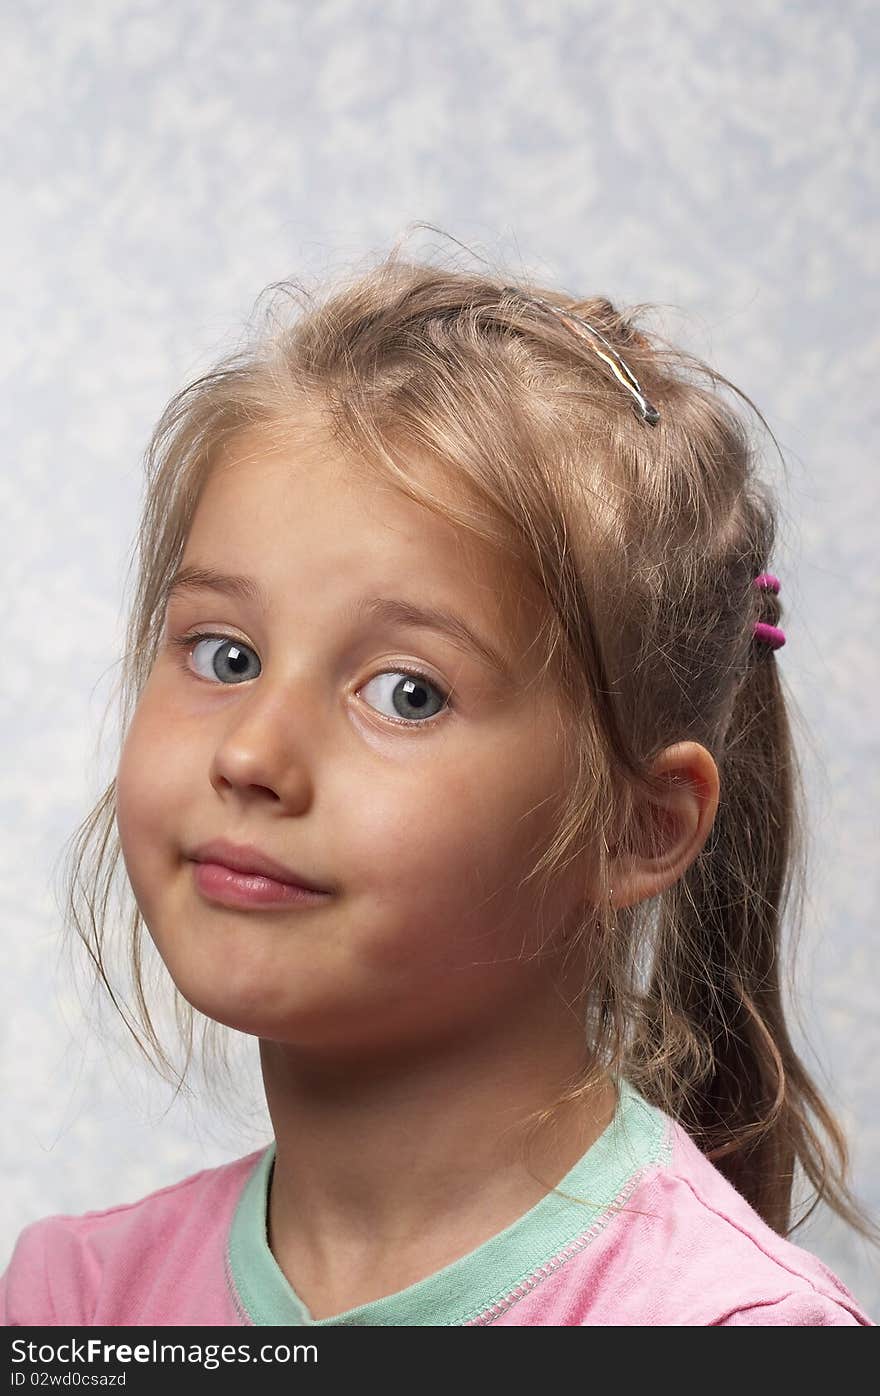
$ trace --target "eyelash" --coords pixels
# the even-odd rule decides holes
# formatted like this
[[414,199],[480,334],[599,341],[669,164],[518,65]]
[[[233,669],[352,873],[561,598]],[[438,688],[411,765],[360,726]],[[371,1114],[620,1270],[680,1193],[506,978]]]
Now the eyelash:
[[[401,666],[390,670],[380,670],[373,678],[385,673],[397,673],[406,677],[426,682],[440,694],[445,705],[442,711],[423,721],[389,717],[385,714],[379,714],[387,721],[410,728],[425,727],[433,725],[448,708],[451,695],[428,674],[411,666],[407,667]],[[185,660],[197,643],[206,639],[237,642],[243,645],[247,644],[233,635],[217,632],[196,631],[172,638],[170,642],[178,656],[181,669],[186,674],[197,679],[201,676],[194,675]]]

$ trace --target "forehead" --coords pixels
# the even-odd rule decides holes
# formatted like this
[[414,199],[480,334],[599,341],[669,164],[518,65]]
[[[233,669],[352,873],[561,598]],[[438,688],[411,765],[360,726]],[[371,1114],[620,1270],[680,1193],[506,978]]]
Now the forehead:
[[[218,530],[226,533],[230,546],[258,534],[284,544],[292,563],[300,554],[314,552],[313,534],[319,530],[322,550],[368,553],[385,559],[396,549],[421,555],[423,568],[442,571],[450,556],[465,559],[468,566],[502,583],[506,569],[484,542],[404,493],[382,468],[344,453],[314,428],[286,443],[251,432],[226,443],[213,462],[201,490],[189,540]],[[407,464],[407,474],[441,500],[464,501],[463,491],[455,492],[447,473],[428,460]],[[229,511],[234,509],[238,527],[233,537],[229,530]]]
[[[532,649],[547,603],[507,552],[494,547],[468,529],[405,494],[382,468],[344,454],[321,428],[309,423],[287,442],[260,432],[242,433],[226,443],[213,462],[201,491],[182,560],[253,576],[270,597],[314,597],[346,608],[367,594],[392,594],[414,603],[454,608],[484,629],[506,654],[515,660]],[[486,509],[435,460],[400,456],[408,478],[443,502],[484,514]]]

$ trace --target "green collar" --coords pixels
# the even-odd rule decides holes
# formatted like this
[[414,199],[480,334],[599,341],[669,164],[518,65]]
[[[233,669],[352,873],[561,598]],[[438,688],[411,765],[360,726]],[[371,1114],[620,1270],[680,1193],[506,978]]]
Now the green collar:
[[479,1317],[577,1241],[579,1250],[603,1229],[612,1203],[633,1187],[636,1174],[659,1161],[666,1151],[665,1116],[643,1098],[629,1082],[620,1079],[618,1108],[612,1122],[556,1187],[580,1200],[570,1200],[550,1191],[524,1215],[471,1252],[407,1288],[327,1318],[314,1320],[278,1265],[267,1243],[267,1202],[275,1152],[275,1140],[262,1153],[243,1190],[230,1229],[228,1259],[231,1276],[247,1318],[255,1325],[308,1326],[434,1326],[465,1325]]

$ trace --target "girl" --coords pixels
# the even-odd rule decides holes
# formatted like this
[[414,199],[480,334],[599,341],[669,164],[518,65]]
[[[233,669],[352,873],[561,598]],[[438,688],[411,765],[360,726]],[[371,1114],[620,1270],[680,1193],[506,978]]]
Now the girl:
[[146,1052],[168,1072],[142,988],[139,932],[145,925],[173,982],[191,1056],[193,1015],[256,1037],[274,1138],[265,1148],[123,1206],[33,1222],[20,1235],[1,1287],[5,1325],[872,1325],[852,1294],[817,1258],[790,1240],[796,1167],[821,1200],[872,1240],[879,1232],[848,1191],[846,1140],[788,1038],[780,972],[781,922],[798,863],[798,781],[776,651],[783,644],[777,582],[767,571],[777,522],[741,420],[712,390],[724,378],[644,332],[602,297],[577,301],[495,277],[404,262],[394,252],[378,269],[342,285],[290,324],[280,323],[172,399],[151,440],[118,774],[80,832],[72,889],[94,838],[87,925],[71,890],[72,917],[109,989],[98,885],[121,853],[134,897],[131,964]]

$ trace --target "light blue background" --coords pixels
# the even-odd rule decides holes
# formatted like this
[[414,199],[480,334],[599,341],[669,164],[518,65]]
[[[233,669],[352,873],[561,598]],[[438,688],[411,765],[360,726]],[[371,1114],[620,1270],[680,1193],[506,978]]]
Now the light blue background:
[[[121,588],[141,496],[141,452],[168,395],[234,343],[261,288],[287,275],[319,280],[381,255],[412,222],[425,219],[479,250],[567,289],[663,305],[659,327],[732,378],[763,410],[784,448],[783,515],[778,559],[788,643],[778,656],[799,712],[812,807],[813,860],[800,972],[813,1067],[851,1136],[856,1188],[876,1214],[880,1211],[878,1108],[878,615],[878,110],[876,5],[856,3],[583,0],[224,1],[26,1],[3,9],[2,184],[2,472],[4,659],[2,672],[3,838],[0,844],[3,980],[0,1265],[25,1223],[50,1213],[103,1209],[260,1146],[271,1131],[259,1107],[241,1129],[199,1104],[184,1109],[135,1056],[120,1028],[74,987],[60,955],[59,916],[49,882],[63,843],[112,773],[112,727],[95,750],[122,640]],[[855,1234],[828,1216],[794,1238],[818,1253],[880,1318],[880,1264]],[[412,254],[453,245],[423,232],[410,241]],[[248,1040],[242,1068],[256,1095],[256,1059]]]

